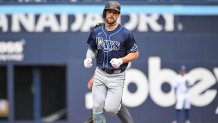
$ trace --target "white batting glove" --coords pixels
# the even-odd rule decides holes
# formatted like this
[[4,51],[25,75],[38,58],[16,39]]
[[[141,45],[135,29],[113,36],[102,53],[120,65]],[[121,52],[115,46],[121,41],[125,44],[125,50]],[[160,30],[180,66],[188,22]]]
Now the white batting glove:
[[86,58],[84,61],[84,67],[87,68],[91,68],[92,66],[92,59],[90,58]]
[[113,67],[115,68],[119,68],[121,64],[122,66],[123,63],[122,58],[112,58],[110,62]]

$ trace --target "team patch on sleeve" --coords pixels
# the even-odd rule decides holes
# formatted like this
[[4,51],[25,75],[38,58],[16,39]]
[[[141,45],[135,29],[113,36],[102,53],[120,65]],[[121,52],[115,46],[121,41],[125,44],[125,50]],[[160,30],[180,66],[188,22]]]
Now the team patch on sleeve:
[[134,46],[129,50],[132,52],[139,50],[138,49],[138,47],[135,43]]

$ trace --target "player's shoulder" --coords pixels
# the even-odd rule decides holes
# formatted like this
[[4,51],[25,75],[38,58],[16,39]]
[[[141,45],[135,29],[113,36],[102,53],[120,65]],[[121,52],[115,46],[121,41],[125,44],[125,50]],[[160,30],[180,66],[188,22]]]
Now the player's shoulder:
[[98,23],[91,29],[94,31],[102,29],[102,26],[105,24],[103,23]]
[[122,29],[123,30],[129,32],[130,32],[126,27],[120,24],[119,25]]
[[189,74],[185,74],[184,76],[186,79],[190,79],[190,75]]
[[96,28],[100,27],[104,25],[104,23],[97,23],[94,28]]
[[104,24],[96,24],[91,30],[91,35],[93,35],[93,36],[98,34],[98,33],[102,31],[102,28]]
[[124,26],[122,25],[120,25],[122,29],[122,31],[126,34],[131,34],[132,32]]
[[173,78],[177,81],[179,80],[183,77],[182,76],[178,74]]

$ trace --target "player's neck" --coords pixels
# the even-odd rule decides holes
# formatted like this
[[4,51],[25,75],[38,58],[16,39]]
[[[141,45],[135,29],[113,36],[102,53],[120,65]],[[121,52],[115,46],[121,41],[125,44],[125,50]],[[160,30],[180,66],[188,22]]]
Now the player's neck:
[[110,24],[106,23],[105,26],[106,30],[108,31],[112,31],[116,29],[118,25],[117,21],[116,23],[112,24]]

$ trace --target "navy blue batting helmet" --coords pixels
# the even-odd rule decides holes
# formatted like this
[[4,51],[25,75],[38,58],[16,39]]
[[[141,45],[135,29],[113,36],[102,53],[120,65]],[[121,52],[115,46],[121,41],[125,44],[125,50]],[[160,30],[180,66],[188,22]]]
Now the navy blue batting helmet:
[[120,13],[121,8],[120,4],[116,1],[108,1],[105,5],[103,12],[103,18],[107,17],[106,16],[106,10],[114,10]]

